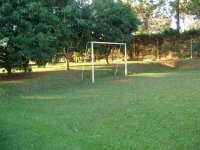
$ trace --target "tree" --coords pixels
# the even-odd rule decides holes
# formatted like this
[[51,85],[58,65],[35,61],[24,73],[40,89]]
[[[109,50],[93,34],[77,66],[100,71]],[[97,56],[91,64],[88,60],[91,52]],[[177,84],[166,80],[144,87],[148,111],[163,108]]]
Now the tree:
[[141,34],[148,34],[153,31],[150,30],[150,23],[151,25],[150,18],[152,18],[153,14],[153,9],[154,5],[152,3],[148,3],[145,1],[139,1],[139,2],[134,4],[133,7],[133,11],[135,15],[136,13],[137,18],[139,18],[141,22],[140,26],[139,27],[139,31],[137,31]]
[[[139,20],[136,18],[131,9],[131,5],[123,3],[119,0],[115,2],[115,0],[93,0],[93,2],[90,6],[91,12],[91,17],[92,23],[91,27],[92,39],[96,41],[118,42],[124,42],[129,44],[131,39],[133,38],[133,33],[137,31],[138,29]],[[103,52],[108,64],[108,56],[110,52],[110,46],[106,45],[100,48]]]
[[176,18],[177,30],[179,30],[180,26],[180,5],[179,7],[180,3],[180,0],[176,0]]
[[149,33],[152,34],[150,33],[155,34],[162,33],[164,30],[170,28],[171,24],[171,21],[167,15],[163,14],[155,14],[154,16],[150,17],[149,22],[150,22],[149,29]]
[[[179,3],[179,0],[166,0],[168,1],[162,0],[156,1],[148,0],[151,1],[152,8],[151,6],[150,11],[153,7],[154,13],[153,11],[153,16],[161,16],[159,17],[163,16],[164,17],[163,20],[169,20],[170,24],[174,18],[174,16],[177,21],[179,27],[179,5],[176,4]],[[168,21],[167,24],[167,29],[169,29],[168,25]],[[140,0],[143,1],[148,2],[145,0]]]
[[175,19],[176,21],[176,29],[179,30],[181,29],[180,22],[181,21],[183,21],[184,24],[185,15],[187,14],[185,14],[187,9],[186,7],[188,4],[187,5],[187,0],[173,0],[165,1],[161,0],[161,3],[158,4],[160,8],[161,7],[171,8],[169,9],[165,9],[165,12],[163,13],[168,14],[168,16],[172,19],[170,20]]
[[42,0],[44,1],[36,0],[15,0],[11,1],[3,0],[0,3],[0,30],[4,37],[10,38],[5,49],[1,49],[5,55],[4,54],[5,58],[3,64],[1,61],[0,65],[4,67],[7,71],[10,78],[12,75],[11,69],[17,69],[25,71],[31,71],[31,67],[29,65],[29,60],[36,62],[38,66],[44,66],[47,62],[51,62],[56,52],[55,46],[56,36],[57,38],[56,29],[56,25],[58,24],[59,20],[56,15],[54,15],[52,7],[55,2],[54,0]]
[[132,9],[134,13],[137,17],[138,18],[140,19],[141,23],[139,26],[139,32],[138,30],[137,34],[151,34],[160,33],[165,30],[165,29],[170,27],[171,23],[171,21],[169,17],[164,13],[165,11],[164,7],[162,7],[163,3],[161,2],[149,0],[134,0],[132,4]]
[[197,39],[199,40],[195,43],[194,48],[194,50],[197,51],[199,57],[200,55],[200,39]]
[[185,0],[186,5],[187,3],[186,7],[187,13],[194,15],[196,18],[200,18],[200,1],[198,0],[189,0],[191,1],[187,0],[189,1]]
[[69,59],[71,55],[75,52],[78,52],[84,48],[86,43],[89,39],[90,34],[89,30],[91,21],[89,18],[90,14],[90,10],[88,7],[89,5],[83,0],[76,0],[78,1],[68,0],[67,2],[64,0],[58,0],[54,7],[56,8],[56,12],[59,13],[59,16],[62,21],[60,22],[59,27],[60,28],[59,33],[58,40],[61,51],[59,55],[62,56],[64,55],[66,59],[67,69],[67,70],[71,69],[69,67]]
[[171,4],[172,8],[172,12],[176,12],[175,19],[176,17],[176,23],[177,29],[180,29],[180,20],[182,19],[184,22],[185,16],[189,17],[187,16],[189,15],[191,19],[189,24],[195,23],[193,24],[199,24],[200,15],[199,14],[200,10],[199,6],[200,8],[200,1],[198,0],[176,0],[174,3],[172,0]]
[[190,15],[190,20],[192,20],[192,24],[190,21],[189,28],[191,29],[195,29],[193,28],[199,29],[200,27],[200,22],[199,24],[200,18],[200,1],[198,0],[191,0],[189,1],[185,0],[183,4],[184,4],[185,8],[184,6],[185,9],[183,10],[189,17]]
[[[5,39],[0,40],[0,63],[1,63],[5,62],[3,61],[4,57],[4,53],[1,53],[2,49],[6,47],[7,45],[7,43],[9,39],[7,38],[3,38]],[[2,36],[0,36],[0,37],[4,37]]]

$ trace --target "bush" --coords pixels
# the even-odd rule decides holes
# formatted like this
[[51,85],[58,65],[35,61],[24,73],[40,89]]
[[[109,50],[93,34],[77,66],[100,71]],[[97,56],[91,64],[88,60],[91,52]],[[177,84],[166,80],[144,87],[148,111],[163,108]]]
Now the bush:
[[196,51],[198,56],[200,56],[200,39],[198,39],[198,40],[194,45],[194,51]]

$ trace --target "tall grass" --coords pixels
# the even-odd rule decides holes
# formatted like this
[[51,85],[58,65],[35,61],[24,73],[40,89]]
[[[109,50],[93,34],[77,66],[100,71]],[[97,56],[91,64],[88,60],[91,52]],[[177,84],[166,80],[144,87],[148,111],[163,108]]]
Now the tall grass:
[[[85,71],[84,81],[81,81],[80,71],[72,70],[52,73],[36,79],[28,80],[8,81],[0,83],[0,149],[17,150],[33,149],[64,150],[98,150],[157,149],[168,149],[172,150],[181,149],[196,150],[200,149],[200,103],[199,99],[200,87],[200,71],[189,69],[181,70],[165,68],[158,69],[152,68],[148,70],[132,73],[127,78],[122,74],[115,75],[109,70],[104,71],[100,70],[99,76],[95,76],[95,83],[91,84],[91,76]],[[98,68],[96,72],[98,75]]]

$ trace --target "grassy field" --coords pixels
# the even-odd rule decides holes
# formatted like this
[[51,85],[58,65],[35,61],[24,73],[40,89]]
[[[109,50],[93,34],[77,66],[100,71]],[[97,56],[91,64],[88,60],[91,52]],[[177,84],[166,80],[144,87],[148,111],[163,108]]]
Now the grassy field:
[[82,74],[82,66],[71,65],[72,70],[68,71],[60,71],[59,66],[54,66],[58,72],[51,72],[30,78],[16,80],[0,81],[0,149],[5,150],[86,150],[167,150],[200,150],[200,71],[197,64],[200,62],[196,61],[184,62],[179,67],[175,68],[168,67],[162,64],[153,63],[129,64],[128,77],[124,77],[123,73],[118,73],[116,77],[113,72],[115,66],[110,65],[109,67],[101,65],[95,67],[95,84],[91,83],[90,67],[85,66],[84,78],[81,82]]

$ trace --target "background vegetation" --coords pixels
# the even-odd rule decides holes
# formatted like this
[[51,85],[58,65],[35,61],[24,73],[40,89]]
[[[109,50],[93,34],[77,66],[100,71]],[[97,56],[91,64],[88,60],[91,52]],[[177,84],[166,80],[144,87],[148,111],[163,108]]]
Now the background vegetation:
[[[44,66],[50,62],[57,62],[62,57],[66,57],[67,67],[65,68],[69,69],[69,58],[76,52],[80,56],[84,56],[83,52],[88,41],[126,42],[130,46],[131,43],[133,47],[129,47],[131,59],[134,56],[150,54],[158,58],[163,57],[159,55],[162,51],[163,54],[172,53],[178,57],[188,55],[189,51],[192,58],[194,54],[193,50],[199,51],[196,45],[194,50],[193,45],[199,38],[199,7],[200,3],[194,0],[186,1],[187,0],[166,1],[138,0],[134,1],[126,0],[106,0],[108,1],[96,0],[91,1],[85,0],[46,0],[42,1],[34,0],[19,0],[10,1],[2,0],[0,3],[0,39],[9,38],[5,46],[0,48],[0,53],[4,55],[2,62],[2,56],[0,65],[6,69],[9,77],[12,77],[12,69],[14,69],[31,72],[30,61],[34,62],[39,66]],[[108,59],[108,55],[110,54],[112,47],[104,45],[96,48],[99,58],[104,58]],[[147,35],[145,39],[148,43],[140,42],[144,40],[135,40],[134,35],[138,38],[144,35]],[[182,37],[182,33],[187,35],[183,41]],[[175,21],[176,25],[170,26]],[[151,40],[153,34],[155,39]],[[191,30],[193,35],[189,34]],[[176,29],[170,29],[172,27]]]
[[[65,56],[67,62],[68,63],[70,57],[75,51],[78,52],[83,49],[88,41],[97,40],[102,40],[120,42],[129,42],[132,37],[132,32],[137,31],[138,20],[131,11],[131,6],[125,4],[120,1],[116,2],[114,0],[104,1],[95,0],[91,3],[81,0],[76,1],[72,0],[47,0],[42,1],[38,0],[27,0],[17,1],[19,0],[9,1],[4,0],[0,2],[0,31],[4,38],[8,36],[9,40],[6,47],[1,47],[0,51],[4,54],[4,60],[1,64],[7,71],[10,78],[12,74],[11,69],[17,69],[25,71],[31,71],[29,63],[31,61],[35,62],[38,66],[44,66],[49,62],[56,61],[61,57]],[[105,53],[109,53],[110,49],[104,48]],[[69,69],[69,65],[67,64],[67,69]]]

